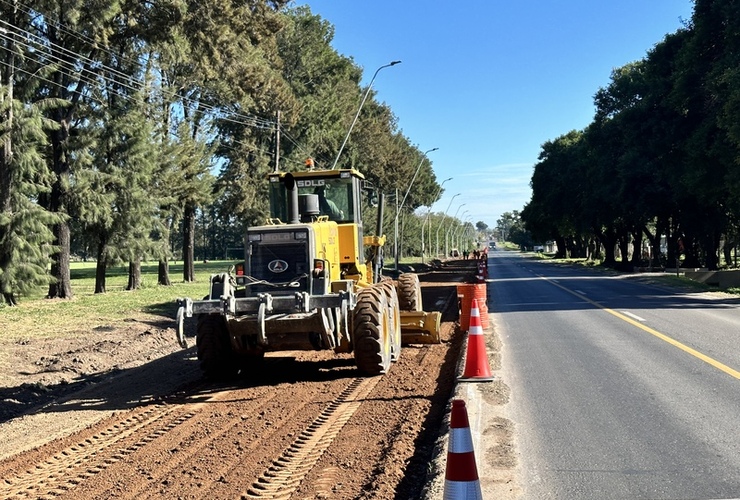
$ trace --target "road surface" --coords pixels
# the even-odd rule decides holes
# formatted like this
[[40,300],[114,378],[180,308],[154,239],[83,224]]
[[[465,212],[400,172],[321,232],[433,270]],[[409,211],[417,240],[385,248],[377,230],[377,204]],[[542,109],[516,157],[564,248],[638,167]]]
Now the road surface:
[[587,499],[699,499],[740,498],[740,300],[733,297],[673,290],[648,284],[643,280],[602,271],[545,263],[511,252],[497,251],[490,254],[489,310],[504,344],[504,368],[512,393],[512,417],[517,426],[524,498]]

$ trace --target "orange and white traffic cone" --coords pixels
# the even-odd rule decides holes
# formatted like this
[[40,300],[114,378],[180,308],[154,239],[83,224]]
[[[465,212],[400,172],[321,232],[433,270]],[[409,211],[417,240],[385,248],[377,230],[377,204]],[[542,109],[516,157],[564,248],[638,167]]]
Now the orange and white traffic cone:
[[443,500],[482,500],[482,493],[478,475],[466,406],[464,400],[453,400],[452,405],[450,429]]
[[480,315],[480,311],[478,307],[477,300],[473,299],[470,316],[470,322],[465,366],[463,375],[457,380],[464,381],[469,381],[484,382],[493,380],[487,356]]

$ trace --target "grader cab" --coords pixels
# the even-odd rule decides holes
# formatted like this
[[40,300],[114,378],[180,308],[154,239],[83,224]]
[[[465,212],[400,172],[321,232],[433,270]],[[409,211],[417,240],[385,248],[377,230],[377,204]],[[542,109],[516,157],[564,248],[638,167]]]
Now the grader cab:
[[185,348],[184,319],[197,316],[197,350],[201,368],[207,376],[222,378],[252,367],[271,351],[331,349],[338,353],[353,353],[358,369],[366,375],[384,374],[400,355],[402,344],[439,343],[440,312],[423,312],[419,279],[415,273],[403,273],[394,281],[381,276],[382,249],[386,239],[382,234],[382,202],[379,208],[375,234],[366,236],[362,215],[362,205],[368,185],[360,172],[348,169],[310,170],[290,173],[276,172],[269,175],[270,216],[264,225],[250,227],[245,233],[245,261],[228,272],[212,276],[209,295],[202,300],[178,299],[178,341]]

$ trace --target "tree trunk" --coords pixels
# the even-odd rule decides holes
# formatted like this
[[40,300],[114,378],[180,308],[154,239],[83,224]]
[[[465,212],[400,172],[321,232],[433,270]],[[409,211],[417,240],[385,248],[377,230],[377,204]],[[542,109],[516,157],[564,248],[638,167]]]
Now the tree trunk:
[[3,293],[3,296],[5,304],[12,307],[17,306],[17,301],[13,293],[9,293]]
[[588,244],[589,248],[589,259],[593,261],[601,260],[603,258],[603,254],[602,249],[603,247],[600,240],[596,237],[591,237]]
[[96,269],[95,289],[94,290],[94,294],[102,293],[106,293],[106,280],[107,258],[107,239],[101,236],[98,245],[98,251]]
[[158,267],[158,284],[165,286],[171,286],[171,283],[169,275],[169,263],[166,257],[159,260]]
[[[7,133],[4,139],[3,150],[3,155],[0,159],[0,190],[0,214],[5,215],[9,220],[12,212],[11,200],[12,198],[12,174],[11,170],[12,156],[12,149],[11,134]],[[10,222],[8,219],[8,223],[0,226],[0,287],[2,287],[4,300],[7,305],[12,306],[16,305],[16,301],[11,289],[13,285],[1,277],[5,275],[5,272],[11,264],[11,245],[8,236],[10,226]],[[12,80],[9,85],[8,98],[10,102],[7,117],[4,117],[10,130],[12,127]],[[13,56],[8,53],[10,59]]]
[[695,238],[692,236],[686,235],[683,239],[684,252],[685,258],[683,263],[681,267],[688,268],[698,268],[702,267]]
[[651,248],[650,267],[662,267],[661,262],[662,261],[661,256],[660,242],[661,236],[660,223],[656,227],[656,233],[653,235],[646,226],[643,225],[642,230],[645,236],[648,240]]
[[612,229],[597,234],[597,237],[602,244],[604,251],[604,260],[603,264],[610,267],[614,267],[616,263],[615,247],[617,242],[617,236]]
[[637,230],[632,233],[633,240],[632,243],[632,254],[631,265],[634,267],[640,267],[642,263],[642,254],[643,232]]
[[189,204],[185,208],[183,216],[183,278],[184,282],[191,282],[195,281],[194,274],[194,248],[195,226],[195,207]]
[[555,257],[557,259],[561,259],[566,258],[566,246],[565,239],[560,236],[556,236],[554,239],[556,243],[557,247],[557,251]]
[[732,254],[732,250],[734,246],[735,248],[735,243],[734,238],[725,238],[724,244],[722,248],[722,252],[724,257],[725,265],[732,268],[733,263]]
[[620,261],[622,266],[629,262],[629,232],[625,230],[620,230],[619,234],[617,239],[620,252]]
[[58,249],[58,252],[52,254],[51,276],[55,279],[50,285],[47,298],[60,298],[69,299],[73,298],[73,294],[71,286],[70,269],[70,229],[67,223],[63,221],[55,225],[53,229],[53,233],[55,238],[55,245]]
[[141,288],[141,261],[138,257],[134,261],[129,262],[128,284],[126,290],[137,290]]
[[[73,295],[70,274],[70,230],[66,220],[62,220],[52,228],[55,239],[54,245],[58,249],[51,257],[52,261],[51,274],[54,279],[49,288],[48,298],[60,298],[71,299]],[[48,210],[57,214],[67,213],[65,204],[70,175],[70,168],[64,150],[64,144],[68,136],[68,123],[63,120],[57,120],[62,125],[60,129],[51,133],[51,142],[53,169],[56,177],[48,198]]]
[[573,238],[573,244],[571,248],[570,257],[573,258],[586,258],[588,254],[587,244],[583,237],[579,236]]
[[709,270],[717,270],[719,266],[719,241],[720,237],[718,231],[715,231],[708,235],[707,234],[706,243],[706,250],[705,267]]

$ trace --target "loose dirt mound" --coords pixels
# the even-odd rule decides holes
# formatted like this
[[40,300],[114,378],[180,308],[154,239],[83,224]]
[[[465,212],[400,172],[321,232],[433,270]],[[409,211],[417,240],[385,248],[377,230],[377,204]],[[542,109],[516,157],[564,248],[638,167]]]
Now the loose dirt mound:
[[122,328],[100,327],[71,338],[37,338],[12,341],[0,339],[0,350],[6,357],[0,365],[0,379],[2,383],[0,389],[0,423],[72,393],[98,383],[122,370],[132,369],[181,350],[176,343],[174,329],[163,326],[153,326],[144,322],[130,321]]

